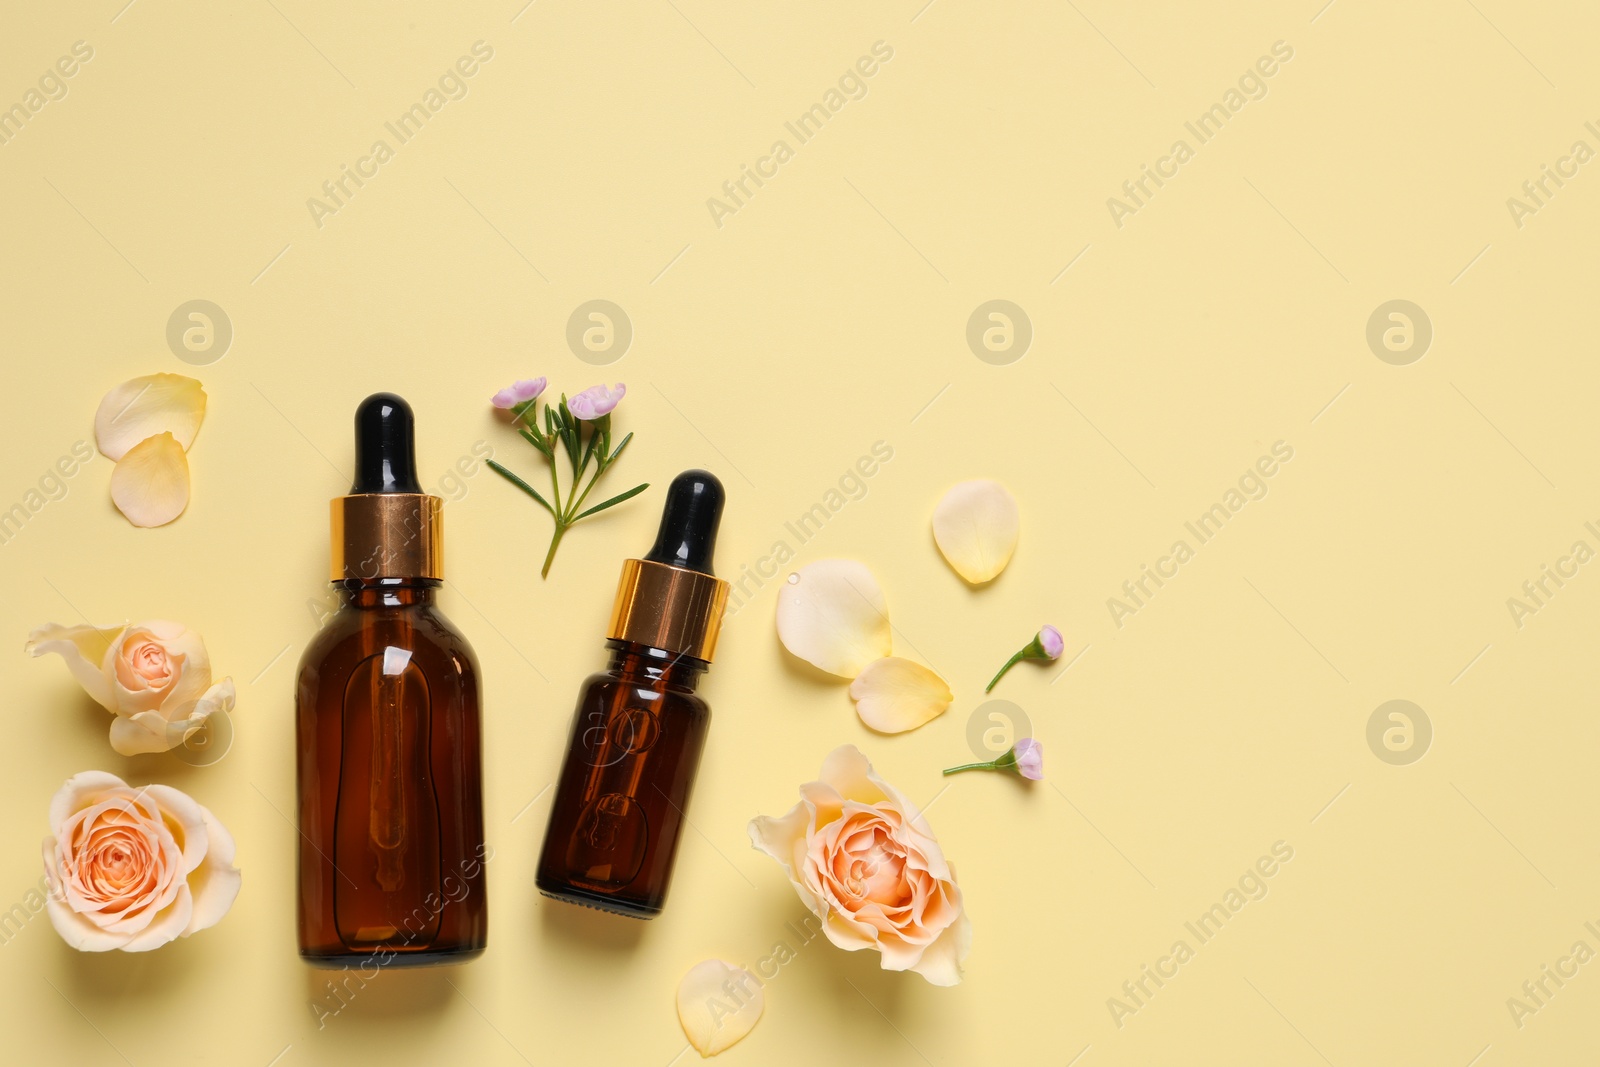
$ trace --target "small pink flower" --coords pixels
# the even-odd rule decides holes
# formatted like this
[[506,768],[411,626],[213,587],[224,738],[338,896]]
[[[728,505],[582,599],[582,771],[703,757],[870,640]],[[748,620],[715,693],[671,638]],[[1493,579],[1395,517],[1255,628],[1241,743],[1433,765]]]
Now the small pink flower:
[[985,692],[990,692],[1006,673],[1017,663],[1025,659],[1030,660],[1052,661],[1060,657],[1064,649],[1064,640],[1059,630],[1051,625],[1044,625],[1030,642],[1014,654],[1003,666],[986,687]]
[[1030,780],[1042,780],[1042,744],[1031,738],[1023,738],[1016,743],[1013,750],[1013,755],[1017,772]]
[[1033,738],[1022,738],[995,760],[966,764],[944,769],[943,774],[947,776],[959,772],[976,769],[1003,771],[1012,771],[1029,780],[1042,780],[1042,744]]
[[593,386],[578,393],[568,400],[568,409],[578,419],[584,421],[596,420],[610,413],[618,404],[627,391],[624,383],[618,383],[610,389],[603,384]]
[[547,387],[547,378],[542,376],[535,379],[515,381],[512,385],[494,394],[491,401],[496,408],[509,409],[537,398]]

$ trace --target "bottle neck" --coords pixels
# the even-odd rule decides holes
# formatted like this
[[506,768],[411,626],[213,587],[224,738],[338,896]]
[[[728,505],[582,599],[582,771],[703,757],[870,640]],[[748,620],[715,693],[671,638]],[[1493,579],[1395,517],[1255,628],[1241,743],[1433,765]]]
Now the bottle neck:
[[385,578],[381,579],[347,579],[334,583],[340,599],[341,607],[358,608],[429,606],[434,604],[439,580],[423,578]]
[[693,692],[701,676],[709,664],[705,661],[670,651],[620,639],[613,639],[606,642],[612,653],[608,671],[626,680],[647,682],[654,686]]

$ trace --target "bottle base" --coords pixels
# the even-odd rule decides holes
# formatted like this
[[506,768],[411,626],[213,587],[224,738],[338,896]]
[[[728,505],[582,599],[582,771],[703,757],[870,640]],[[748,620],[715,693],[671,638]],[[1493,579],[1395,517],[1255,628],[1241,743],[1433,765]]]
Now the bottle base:
[[431,966],[460,964],[472,961],[484,953],[486,946],[398,952],[378,946],[369,951],[299,952],[300,959],[309,966],[326,969],[343,969],[359,961],[369,962],[383,969],[406,969]]
[[661,907],[651,907],[634,902],[618,899],[569,885],[556,888],[539,884],[538,889],[541,895],[547,898],[628,918],[643,920],[653,919],[661,913]]

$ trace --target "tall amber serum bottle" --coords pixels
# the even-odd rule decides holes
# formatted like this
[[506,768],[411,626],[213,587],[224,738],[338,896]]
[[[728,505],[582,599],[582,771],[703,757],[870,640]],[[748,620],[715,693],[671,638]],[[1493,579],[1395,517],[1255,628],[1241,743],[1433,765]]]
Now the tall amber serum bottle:
[[442,500],[422,492],[415,471],[413,411],[401,397],[381,392],[365,399],[355,413],[356,473],[350,494],[332,500],[331,576],[341,604],[303,654],[297,683],[298,925],[300,955],[313,965],[340,966],[360,957],[385,967],[462,962],[483,953],[488,935],[482,798],[478,664],[468,643],[434,605],[442,577]]
[[536,876],[537,888],[548,897],[646,920],[662,910],[693,784],[709,727],[710,709],[694,688],[712,659],[730,587],[712,574],[713,549],[724,502],[722,483],[705,470],[689,470],[670,484],[656,544],[644,558],[625,560],[607,634],[611,665],[586,679],[579,696]]

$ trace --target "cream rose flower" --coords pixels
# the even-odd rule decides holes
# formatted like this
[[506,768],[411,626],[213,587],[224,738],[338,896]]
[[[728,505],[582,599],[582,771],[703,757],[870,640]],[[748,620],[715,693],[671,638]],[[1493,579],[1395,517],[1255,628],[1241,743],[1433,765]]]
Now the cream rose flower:
[[62,656],[77,681],[91,697],[116,716],[109,731],[112,749],[123,755],[162,752],[176,747],[201,727],[212,713],[232,711],[236,693],[230,677],[213,685],[208,653],[199,634],[175,622],[150,621],[113,627],[44,625],[31,632],[24,650],[36,657],[53,652]]
[[892,787],[877,776],[865,756],[851,744],[832,751],[822,765],[820,780],[800,786],[801,801],[782,818],[757,817],[748,825],[752,843],[782,864],[803,903],[822,920],[829,940],[845,950],[878,949],[884,970],[915,970],[934,985],[949,986],[961,982],[960,965],[970,950],[971,931],[955,876],[924,818]]
[[216,924],[231,907],[241,886],[233,838],[206,808],[176,789],[156,784],[136,789],[107,772],[87,771],[70,778],[51,800],[49,817],[53,835],[43,841],[43,859],[50,890],[46,907],[53,926],[68,944],[81,951],[147,951]]

